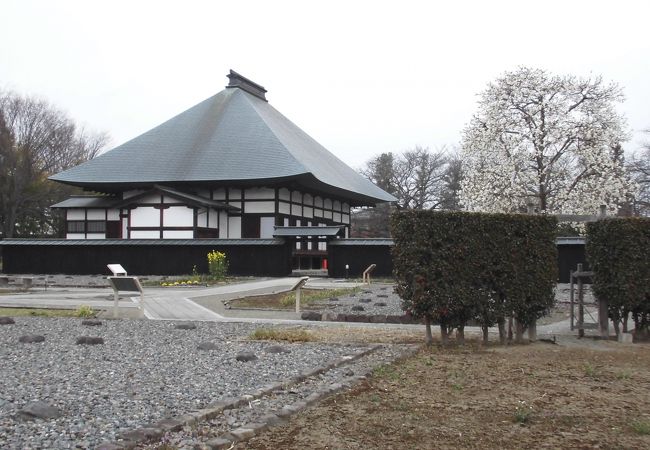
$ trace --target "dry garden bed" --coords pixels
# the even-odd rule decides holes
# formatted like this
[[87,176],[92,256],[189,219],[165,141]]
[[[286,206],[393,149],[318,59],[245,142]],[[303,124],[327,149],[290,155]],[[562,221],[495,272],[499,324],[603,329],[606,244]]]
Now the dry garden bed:
[[538,344],[506,347],[492,346],[487,348],[475,345],[448,349],[434,347],[402,362],[375,370],[375,376],[347,392],[293,417],[287,425],[269,431],[235,447],[239,449],[330,449],[335,448],[358,449],[418,448],[650,448],[650,353],[647,345],[624,345],[615,343],[571,340],[563,345]]

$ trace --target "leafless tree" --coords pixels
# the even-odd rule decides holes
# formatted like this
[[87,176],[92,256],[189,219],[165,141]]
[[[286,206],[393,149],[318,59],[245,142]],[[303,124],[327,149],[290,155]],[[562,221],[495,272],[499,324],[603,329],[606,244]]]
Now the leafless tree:
[[[641,150],[635,153],[628,164],[628,169],[638,185],[639,190],[635,199],[635,203],[634,208],[637,215],[650,216],[650,141],[647,141],[642,144]],[[650,134],[650,128],[644,132]]]
[[44,100],[27,97],[11,92],[0,92],[0,229],[3,237],[44,235],[54,231],[55,223],[48,207],[69,195],[72,189],[49,181],[48,176],[79,164],[97,155],[108,140],[107,134],[92,134],[78,128],[70,118]]

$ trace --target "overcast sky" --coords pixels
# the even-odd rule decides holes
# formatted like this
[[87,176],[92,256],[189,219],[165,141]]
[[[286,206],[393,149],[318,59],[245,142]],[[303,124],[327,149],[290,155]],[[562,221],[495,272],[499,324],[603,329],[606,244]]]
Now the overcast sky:
[[0,88],[43,97],[90,130],[109,132],[113,147],[129,140],[222,90],[228,81],[226,75],[231,68],[267,88],[268,102],[354,169],[381,152],[406,150],[417,145],[433,147],[458,145],[461,131],[476,109],[477,94],[503,72],[524,65],[546,69],[557,74],[599,75],[622,86],[627,99],[620,109],[634,134],[626,149],[636,150],[644,136],[637,131],[650,128],[650,1],[419,1],[249,1],[64,1],[0,0]]

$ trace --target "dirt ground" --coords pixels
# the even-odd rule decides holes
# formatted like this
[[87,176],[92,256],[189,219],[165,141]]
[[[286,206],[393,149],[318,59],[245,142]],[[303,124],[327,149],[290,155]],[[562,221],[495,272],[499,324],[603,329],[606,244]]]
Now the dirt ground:
[[[635,449],[650,448],[650,346],[646,344],[629,344],[565,338],[559,345],[545,343],[517,346],[482,346],[473,343],[463,347],[423,349],[415,356],[375,371],[374,376],[351,390],[322,402],[291,418],[288,424],[269,430],[257,437],[237,445],[236,449],[406,449],[471,448],[482,449],[523,448]],[[400,341],[407,336],[392,336],[393,341]]]

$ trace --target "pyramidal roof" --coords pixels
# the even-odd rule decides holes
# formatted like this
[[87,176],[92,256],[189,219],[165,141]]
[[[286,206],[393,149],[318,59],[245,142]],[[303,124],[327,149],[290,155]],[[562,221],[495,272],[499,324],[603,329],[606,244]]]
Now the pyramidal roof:
[[269,104],[265,97],[266,89],[231,70],[229,75],[230,83],[226,89],[194,106],[147,132],[85,163],[50,177],[52,180],[101,192],[110,192],[158,184],[181,185],[194,184],[206,184],[281,185],[293,181],[302,186],[349,199],[353,205],[373,205],[379,202],[396,201],[394,197],[376,186],[345,164]]

